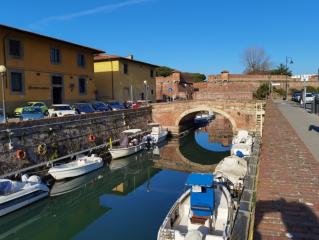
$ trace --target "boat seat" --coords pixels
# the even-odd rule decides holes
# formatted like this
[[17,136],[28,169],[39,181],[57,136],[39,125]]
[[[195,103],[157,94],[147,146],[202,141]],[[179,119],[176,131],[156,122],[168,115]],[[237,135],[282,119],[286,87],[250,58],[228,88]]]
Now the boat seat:
[[206,221],[207,221],[209,217],[207,216],[197,216],[193,215],[190,219],[191,223],[194,224],[199,224],[204,225]]

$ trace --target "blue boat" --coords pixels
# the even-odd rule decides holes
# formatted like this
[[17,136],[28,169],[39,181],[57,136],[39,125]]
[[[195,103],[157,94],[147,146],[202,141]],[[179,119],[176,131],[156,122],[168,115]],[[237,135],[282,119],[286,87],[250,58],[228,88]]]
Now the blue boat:
[[236,208],[230,192],[224,183],[220,182],[220,179],[215,179],[215,175],[211,174],[193,173],[189,175],[185,185],[188,189],[175,203],[169,212],[159,230],[157,240],[167,240],[172,239],[179,240],[190,239],[194,240],[225,239],[229,239],[236,212]]

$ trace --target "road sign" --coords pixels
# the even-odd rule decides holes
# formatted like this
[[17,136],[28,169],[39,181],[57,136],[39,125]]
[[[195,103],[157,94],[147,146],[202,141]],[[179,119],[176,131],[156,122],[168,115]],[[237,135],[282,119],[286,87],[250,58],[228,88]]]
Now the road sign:
[[171,87],[169,87],[168,90],[168,92],[173,92],[173,88]]

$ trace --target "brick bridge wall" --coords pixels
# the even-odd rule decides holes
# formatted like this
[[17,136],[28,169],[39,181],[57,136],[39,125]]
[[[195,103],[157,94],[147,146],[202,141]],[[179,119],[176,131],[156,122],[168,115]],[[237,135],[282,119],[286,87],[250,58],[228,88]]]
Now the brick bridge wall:
[[[16,123],[0,124],[0,176],[19,169],[50,160],[92,147],[103,143],[108,142],[109,138],[116,139],[119,137],[119,133],[129,128],[137,128],[146,129],[147,123],[151,121],[151,107],[134,110],[128,110],[81,115],[59,118],[51,118],[40,120]],[[47,153],[43,155],[37,154],[37,146],[44,142],[47,146]],[[26,156],[25,160],[17,160],[15,153],[20,149],[26,152]],[[88,136],[92,134],[96,136],[96,142],[92,143],[88,141]],[[13,148],[9,148],[10,141]]]
[[179,133],[180,129],[179,125],[182,119],[187,115],[202,111],[211,111],[215,113],[218,113],[226,117],[231,123],[233,128],[233,132],[235,132],[239,129],[246,129],[252,132],[256,132],[256,126],[257,122],[256,115],[256,104],[260,101],[252,100],[225,100],[218,99],[214,100],[199,100],[164,103],[153,104],[152,116],[154,121],[157,122],[166,127],[174,134]]

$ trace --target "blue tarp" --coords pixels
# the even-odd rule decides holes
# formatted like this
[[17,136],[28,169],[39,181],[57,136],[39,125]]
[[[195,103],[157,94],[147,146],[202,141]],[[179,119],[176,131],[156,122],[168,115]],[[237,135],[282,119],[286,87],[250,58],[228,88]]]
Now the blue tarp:
[[188,178],[185,184],[187,186],[195,186],[212,187],[213,185],[214,179],[214,175],[212,174],[193,173],[192,173],[191,173]]
[[204,216],[209,216],[213,214],[214,210],[214,191],[213,187],[214,181],[214,175],[210,174],[193,173],[191,174],[190,174],[186,182],[187,187],[188,186],[198,186],[197,190],[195,192],[193,188],[192,187],[190,203],[191,201],[191,209],[194,215],[197,216],[203,217]]

